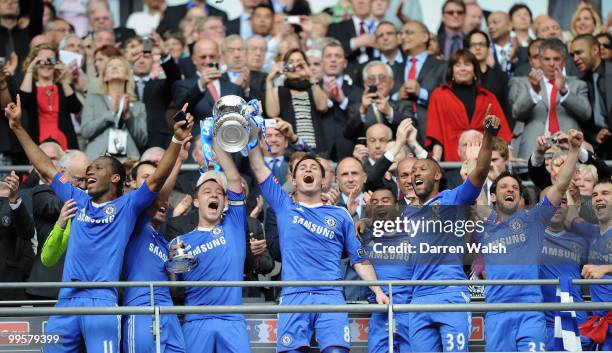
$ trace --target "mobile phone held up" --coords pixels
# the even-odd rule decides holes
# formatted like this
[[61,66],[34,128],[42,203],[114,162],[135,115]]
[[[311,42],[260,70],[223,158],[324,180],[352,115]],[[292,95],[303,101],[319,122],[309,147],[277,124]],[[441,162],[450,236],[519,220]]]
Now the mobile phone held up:
[[377,85],[369,85],[368,88],[368,93],[377,93]]
[[181,110],[180,110],[176,112],[173,117],[173,121],[179,123],[177,122],[185,121],[187,120],[187,116],[186,113]]

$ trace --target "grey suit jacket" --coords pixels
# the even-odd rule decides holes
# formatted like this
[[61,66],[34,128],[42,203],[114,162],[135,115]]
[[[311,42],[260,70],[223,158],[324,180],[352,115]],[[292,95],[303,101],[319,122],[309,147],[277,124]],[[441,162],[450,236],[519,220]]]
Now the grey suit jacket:
[[[536,104],[530,93],[532,89],[527,77],[518,77],[513,79],[510,87],[509,100],[512,107],[513,117],[524,124],[524,129],[522,133],[515,128],[515,132],[519,132],[520,140],[518,144],[518,157],[527,159],[535,149],[537,137],[543,135],[547,126],[549,106],[549,99],[543,81],[540,95],[542,99]],[[574,77],[566,77],[568,91],[567,96],[561,103],[561,96],[557,95],[557,114],[561,131],[566,131],[570,129],[580,129],[579,124],[588,121],[591,116],[591,107],[588,98],[588,88],[586,84]]]
[[[87,96],[84,106],[82,116],[81,135],[89,141],[85,152],[91,160],[95,159],[107,152],[109,133],[109,129],[115,126],[115,118],[109,100],[103,95],[90,93]],[[123,129],[128,131],[127,149],[127,157],[132,158],[139,158],[141,150],[146,146],[147,140],[147,118],[144,103],[136,101],[130,103],[131,118],[125,121]]]

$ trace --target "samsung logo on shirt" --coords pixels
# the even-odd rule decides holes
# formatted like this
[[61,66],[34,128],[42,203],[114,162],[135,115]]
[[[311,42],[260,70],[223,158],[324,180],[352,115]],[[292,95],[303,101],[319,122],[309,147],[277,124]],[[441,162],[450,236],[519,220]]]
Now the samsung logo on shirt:
[[77,221],[93,224],[109,224],[113,222],[116,215],[112,215],[104,218],[98,219],[94,219],[84,213],[84,211],[81,211],[77,217]]
[[297,224],[301,225],[308,230],[316,234],[322,235],[329,239],[334,239],[335,235],[334,231],[330,230],[323,226],[317,224],[311,221],[305,220],[304,218],[297,216],[293,216],[293,224]]
[[508,236],[502,237],[494,241],[490,242],[491,245],[497,245],[508,246],[522,243],[526,242],[526,237],[524,233],[520,233],[522,234],[514,234],[510,236]]
[[550,256],[552,256],[569,259],[579,264],[580,262],[580,255],[573,251],[566,249],[549,246],[543,246],[542,250],[542,254]]
[[202,253],[204,253],[217,247],[226,244],[226,241],[224,236],[220,236],[220,237],[211,241],[201,244],[198,246],[187,252],[190,254],[194,256],[196,256]]
[[149,243],[149,251],[153,254],[161,259],[162,259],[165,263],[168,259],[166,252],[166,249],[160,249],[160,247],[152,243]]

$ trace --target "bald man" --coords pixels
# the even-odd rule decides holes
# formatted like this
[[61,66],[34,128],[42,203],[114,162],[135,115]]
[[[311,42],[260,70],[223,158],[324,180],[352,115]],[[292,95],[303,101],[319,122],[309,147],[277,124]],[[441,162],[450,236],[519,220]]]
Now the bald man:
[[[222,77],[222,73],[219,69],[220,65],[220,51],[218,43],[211,39],[200,39],[195,43],[192,57],[192,61],[197,71],[194,77],[176,82],[173,86],[173,98],[177,107],[182,107],[185,103],[189,103],[188,111],[197,119],[201,119],[212,116],[212,109],[215,102],[221,97],[227,95],[234,95],[243,96],[243,91],[239,86]],[[199,133],[199,125],[194,128],[194,135]]]

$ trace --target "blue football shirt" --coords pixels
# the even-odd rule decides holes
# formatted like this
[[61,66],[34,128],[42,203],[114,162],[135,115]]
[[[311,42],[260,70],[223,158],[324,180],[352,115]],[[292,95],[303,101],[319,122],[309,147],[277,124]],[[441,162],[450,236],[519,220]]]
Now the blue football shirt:
[[[573,220],[572,227],[572,231],[589,239],[589,250],[587,263],[595,265],[608,265],[612,263],[612,228],[609,228],[602,234],[599,226],[587,222],[581,219]],[[591,297],[593,302],[607,302],[612,301],[612,285],[590,285],[590,291]],[[594,311],[595,315],[603,316],[607,315],[607,311]],[[605,275],[603,279],[612,279],[612,275]]]
[[[442,247],[458,247],[463,246],[464,242],[463,236],[458,236],[454,234],[436,231],[434,227],[428,229],[418,228],[410,241],[416,248],[416,252],[411,258],[413,269],[412,280],[468,280],[463,268],[463,254],[444,250],[439,253],[431,249],[450,249]],[[476,200],[482,189],[475,186],[468,177],[465,182],[455,188],[443,191],[422,206],[407,206],[403,211],[402,216],[414,221],[439,221],[443,223],[468,220],[467,207],[457,207],[470,205]],[[467,286],[416,286],[412,295],[420,296],[452,292],[467,292]]]
[[[130,239],[126,248],[123,270],[123,279],[126,281],[168,281],[168,275],[165,269],[165,263],[168,257],[168,243],[162,235],[156,232],[154,228],[148,223],[152,217],[143,214],[135,228],[134,233]],[[150,289],[147,287],[128,287],[124,289],[123,301],[123,305],[130,306],[151,305],[150,300]],[[155,305],[173,305],[168,287],[154,287],[154,297]]]
[[[547,229],[544,234],[544,240],[541,254],[540,275],[541,279],[558,279],[562,277],[567,277],[575,279],[581,279],[581,264],[585,263],[588,252],[588,243],[587,239],[576,234],[564,231],[557,233],[551,231]],[[545,285],[541,287],[543,296],[545,302],[560,302],[556,294],[558,285]],[[571,285],[570,292],[574,302],[583,302],[580,285]],[[576,313],[579,324],[586,320],[586,313],[583,311]],[[549,324],[554,323],[554,312],[546,312],[546,319]]]
[[[364,253],[360,247],[361,245],[356,235],[352,219],[347,210],[340,207],[329,205],[307,205],[293,202],[291,198],[283,191],[276,178],[272,174],[259,185],[263,195],[277,216],[280,245],[282,257],[282,280],[341,280],[342,276],[340,261],[345,250],[353,264],[364,262]],[[282,293],[286,294],[315,291],[324,292],[329,291],[342,293],[342,288],[336,287],[284,287]]]
[[[119,281],[126,246],[130,237],[141,214],[157,197],[157,193],[151,192],[145,182],[140,188],[109,202],[102,204],[96,204],[86,192],[73,186],[61,173],[57,173],[52,181],[51,187],[63,203],[72,198],[76,201],[78,209],[72,221],[71,232],[65,259],[62,281],[100,282]],[[84,289],[62,288],[58,297],[65,298],[84,297],[117,300],[117,290],[113,288],[103,289]]]
[[[230,204],[219,225],[209,230],[197,229],[180,237],[181,241],[185,243],[185,251],[194,256],[198,262],[197,266],[190,271],[180,275],[180,279],[187,281],[243,281],[244,265],[246,254],[246,233],[247,229],[246,206]],[[242,305],[242,287],[186,287],[186,305]],[[211,317],[222,318],[230,320],[241,320],[244,316],[237,314],[186,314],[185,321],[191,321]],[[228,191],[228,201],[244,201],[244,193],[235,193]]]
[[[540,279],[539,266],[544,237],[544,230],[557,209],[546,197],[529,210],[519,210],[500,222],[496,222],[497,215],[494,211],[485,222],[483,232],[475,234],[475,238],[483,245],[497,246],[502,244],[506,249],[506,253],[488,253],[483,255],[485,266],[486,279],[496,280],[517,279]],[[527,302],[543,302],[541,286],[514,286],[510,285],[498,286],[485,286],[485,298],[487,303]]]

